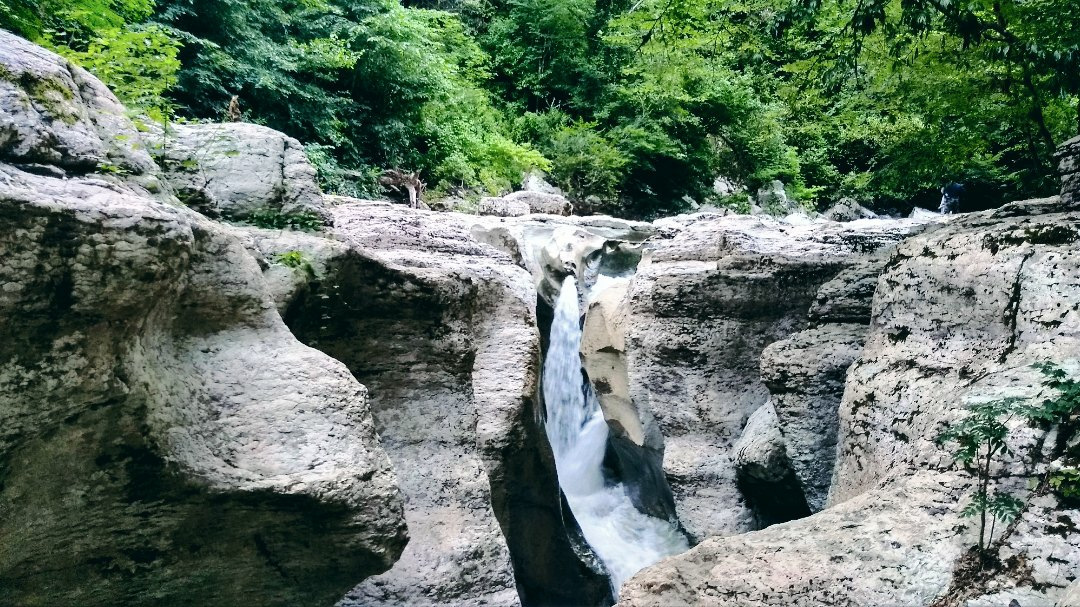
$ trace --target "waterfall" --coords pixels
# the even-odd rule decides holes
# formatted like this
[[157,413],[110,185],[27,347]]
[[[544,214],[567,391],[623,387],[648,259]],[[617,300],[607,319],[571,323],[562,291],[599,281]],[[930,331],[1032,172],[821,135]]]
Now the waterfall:
[[608,437],[608,426],[593,392],[584,390],[579,354],[581,334],[577,287],[573,276],[564,281],[557,301],[543,373],[543,388],[547,414],[546,431],[554,453],[559,483],[588,543],[608,569],[616,597],[622,583],[639,570],[665,557],[689,549],[686,539],[672,523],[646,515],[635,508],[622,484],[608,484],[603,476],[602,465]]

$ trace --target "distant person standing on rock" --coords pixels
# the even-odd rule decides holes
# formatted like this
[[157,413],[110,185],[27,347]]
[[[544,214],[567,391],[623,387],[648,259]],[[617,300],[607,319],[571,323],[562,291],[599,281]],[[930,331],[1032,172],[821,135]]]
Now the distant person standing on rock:
[[959,210],[961,199],[965,191],[963,184],[952,182],[941,188],[942,196],[939,208],[939,212],[943,214],[953,214]]

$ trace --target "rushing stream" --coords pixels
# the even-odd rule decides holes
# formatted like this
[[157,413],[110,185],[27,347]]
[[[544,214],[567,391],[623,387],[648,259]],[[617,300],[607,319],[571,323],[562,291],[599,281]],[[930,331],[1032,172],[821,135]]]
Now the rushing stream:
[[610,571],[612,587],[616,594],[622,583],[639,570],[665,557],[688,549],[687,540],[672,523],[643,514],[634,507],[623,485],[606,483],[601,469],[608,437],[608,426],[594,396],[584,390],[579,353],[581,338],[576,280],[571,276],[564,281],[556,306],[543,376],[543,388],[547,412],[546,431],[554,453],[560,485],[588,543]]

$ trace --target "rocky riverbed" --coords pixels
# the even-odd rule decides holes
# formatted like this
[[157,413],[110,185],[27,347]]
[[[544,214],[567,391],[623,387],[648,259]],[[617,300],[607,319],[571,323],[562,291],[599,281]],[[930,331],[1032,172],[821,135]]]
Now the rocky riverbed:
[[[960,514],[974,481],[934,439],[973,402],[1012,397],[1038,401],[1055,396],[1033,364],[1053,361],[1071,375],[1080,374],[1078,140],[1061,148],[1062,196],[952,217],[828,219],[700,213],[644,223],[573,215],[557,194],[522,193],[483,202],[490,215],[446,213],[322,194],[298,142],[264,127],[239,123],[183,125],[167,136],[132,119],[100,81],[48,51],[0,31],[0,605],[611,605],[616,599],[603,564],[586,541],[559,489],[539,386],[556,297],[568,276],[580,290],[582,390],[599,404],[610,430],[602,474],[623,485],[637,510],[675,525],[693,547],[641,571],[617,591],[620,605],[965,605],[1076,606],[1080,571],[1080,509],[1059,492],[1026,483],[1075,464],[1077,436],[1047,436],[1016,420],[1008,428],[1016,452],[999,463],[1003,481],[1024,497],[1025,509],[999,536],[996,565],[974,573],[966,559],[978,529]],[[300,229],[255,227],[263,217]]]

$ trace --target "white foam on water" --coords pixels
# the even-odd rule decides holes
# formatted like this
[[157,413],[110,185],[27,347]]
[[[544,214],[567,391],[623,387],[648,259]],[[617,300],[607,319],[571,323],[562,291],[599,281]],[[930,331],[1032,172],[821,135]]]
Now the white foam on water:
[[570,276],[564,282],[557,300],[543,376],[543,389],[547,414],[546,431],[554,453],[560,485],[586,540],[608,569],[616,597],[623,582],[641,569],[665,557],[688,550],[687,540],[671,522],[646,515],[635,508],[622,484],[607,485],[602,473],[602,464],[608,437],[608,428],[597,400],[584,392],[579,352],[581,339],[580,316],[576,280]]

